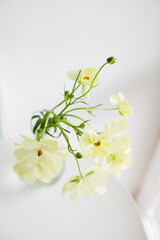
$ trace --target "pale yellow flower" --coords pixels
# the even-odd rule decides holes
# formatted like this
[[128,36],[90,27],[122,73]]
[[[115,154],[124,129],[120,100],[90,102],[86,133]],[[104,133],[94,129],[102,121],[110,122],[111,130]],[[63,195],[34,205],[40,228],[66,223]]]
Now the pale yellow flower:
[[132,161],[131,162],[131,158],[130,155],[124,152],[117,152],[119,151],[115,152],[109,156],[108,155],[107,161],[111,169],[112,168],[113,168],[113,172],[115,176],[118,176],[120,174],[121,170],[123,170],[127,169],[130,165]]
[[[97,72],[98,71],[94,68],[88,67],[90,68],[86,68],[82,70],[81,71],[78,81],[78,82],[82,84],[82,89],[81,93],[82,95],[86,93],[89,89],[94,78]],[[69,71],[68,74],[67,74],[70,79],[75,81],[78,75],[79,71],[80,70],[72,70],[74,71]],[[99,79],[97,76],[96,79],[94,81],[92,86],[96,86],[99,81]],[[83,97],[87,99],[89,98],[89,93],[88,93]]]
[[108,174],[108,170],[104,167],[99,167],[93,166],[93,167],[89,169],[86,175],[82,178],[79,176],[72,177],[62,188],[62,196],[63,196],[68,192],[70,192],[70,200],[71,202],[75,202],[78,198],[81,193],[83,197],[87,198],[91,196],[96,192],[101,195],[105,194],[107,190]]
[[123,93],[121,92],[120,92],[116,95],[112,95],[110,96],[110,100],[111,104],[117,107],[119,111],[120,114],[125,117],[125,116],[129,116],[132,115],[133,111],[132,107],[129,105],[128,100],[129,99],[125,99],[125,97]]
[[110,168],[113,168],[113,171],[116,176],[118,176],[119,175],[121,170],[128,168],[131,163],[131,159],[130,155],[131,149],[130,143],[131,141],[131,137],[129,133],[126,130],[128,124],[126,119],[122,120],[114,120],[111,126],[109,127],[107,123],[105,126],[105,133],[110,136],[112,140],[111,145],[108,152],[107,153],[107,163],[108,163]]
[[20,148],[15,150],[14,153],[15,157],[18,162],[14,165],[14,171],[19,175],[20,179],[27,183],[32,184],[38,179],[42,182],[49,183],[53,178],[57,177],[56,176],[63,167],[63,158],[67,158],[69,154],[67,149],[63,147],[59,147],[57,142],[52,140],[48,140],[44,138],[39,141],[39,142],[31,138],[24,136],[22,136],[24,140],[21,144],[17,144]]
[[[115,119],[110,126],[107,124],[105,125],[105,129],[104,133],[108,136],[109,136],[111,140],[111,144],[110,146],[112,147],[112,145],[117,146],[119,150],[120,148],[122,152],[130,148],[131,136],[126,130],[128,126],[128,121],[125,119],[119,120]],[[109,147],[107,154],[107,155],[110,154],[112,148],[110,148]]]
[[109,136],[105,134],[101,133],[102,134],[98,134],[94,128],[90,125],[88,125],[87,130],[82,136],[80,140],[80,147],[82,151],[84,159],[85,158],[91,157],[93,161],[94,161],[96,165],[101,165],[102,161],[103,158],[106,157],[106,152],[110,146],[111,144],[111,140]]

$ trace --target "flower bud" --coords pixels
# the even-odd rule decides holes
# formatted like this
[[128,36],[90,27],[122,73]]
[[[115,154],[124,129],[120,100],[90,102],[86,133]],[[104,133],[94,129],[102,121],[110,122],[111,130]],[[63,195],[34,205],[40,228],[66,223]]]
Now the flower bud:
[[79,152],[77,152],[76,155],[77,158],[80,159],[84,156]]
[[85,124],[83,123],[78,126],[83,129],[85,128]]
[[64,94],[66,95],[64,96],[69,96],[70,93],[67,89]]
[[117,59],[113,57],[109,57],[107,60],[107,63],[110,64],[114,64],[115,63]]

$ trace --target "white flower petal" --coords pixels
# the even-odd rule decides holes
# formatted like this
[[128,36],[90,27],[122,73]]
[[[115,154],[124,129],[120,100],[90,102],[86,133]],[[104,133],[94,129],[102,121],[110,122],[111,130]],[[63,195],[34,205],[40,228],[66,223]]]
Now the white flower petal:
[[[79,195],[82,194],[83,197],[87,198],[91,196],[96,192],[102,195],[103,194],[106,192],[106,187],[108,179],[108,170],[104,167],[100,167],[92,166],[83,178],[78,177],[80,178],[75,177],[71,178],[62,188],[62,196],[68,192],[69,190],[70,194],[70,199],[72,202],[76,201]],[[76,180],[77,178],[77,182]]]
[[119,102],[119,100],[117,96],[118,95],[111,95],[109,99],[111,103],[113,106],[117,106]]
[[98,185],[96,188],[96,192],[101,195],[105,194],[107,191],[107,187],[103,185]]
[[26,182],[32,184],[37,179],[38,179],[43,182],[50,182],[59,172],[62,169],[63,165],[63,158],[67,158],[69,154],[67,149],[62,147],[58,147],[58,143],[56,141],[44,139],[44,138],[40,140],[40,142],[37,141],[31,138],[30,138],[23,136],[24,140],[19,146],[20,148],[15,150],[14,154],[16,158],[19,162],[15,164],[14,169],[21,179]]
[[120,102],[121,102],[125,101],[125,97],[123,93],[121,92],[120,92],[117,94]]
[[73,71],[68,71],[67,75],[69,79],[74,80],[75,81],[77,77],[80,70],[71,70]]

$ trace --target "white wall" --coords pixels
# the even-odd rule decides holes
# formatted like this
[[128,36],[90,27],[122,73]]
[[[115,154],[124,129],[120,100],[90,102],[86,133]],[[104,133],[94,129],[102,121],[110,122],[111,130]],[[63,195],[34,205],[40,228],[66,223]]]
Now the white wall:
[[[20,133],[26,134],[30,134],[30,127],[29,123],[31,114],[36,110],[44,108],[50,108],[60,100],[63,89],[63,85],[67,82],[66,73],[70,69],[89,66],[98,67],[103,63],[107,57],[114,56],[118,59],[115,65],[106,67],[101,75],[101,81],[98,88],[94,92],[91,97],[89,102],[92,104],[101,103],[109,105],[108,98],[111,93],[115,93],[120,90],[124,92],[130,99],[134,109],[134,115],[131,119],[130,124],[130,130],[133,135],[133,164],[120,178],[124,185],[134,194],[138,191],[145,171],[150,161],[159,129],[160,115],[160,110],[159,106],[160,98],[159,92],[160,86],[160,72],[159,68],[160,60],[160,50],[159,46],[160,38],[160,2],[157,0],[137,0],[133,1],[125,0],[104,1],[106,0],[78,1],[70,0],[66,1],[36,0],[13,0],[1,0],[0,5],[0,74],[3,90],[5,113],[6,114],[9,137],[14,138]],[[94,121],[97,127],[101,128],[105,122],[117,116],[109,113],[100,113]]]

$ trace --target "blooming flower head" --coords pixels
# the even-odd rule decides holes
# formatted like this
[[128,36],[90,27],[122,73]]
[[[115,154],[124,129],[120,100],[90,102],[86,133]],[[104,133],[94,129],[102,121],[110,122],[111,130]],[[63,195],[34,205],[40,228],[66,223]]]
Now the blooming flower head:
[[[82,95],[86,93],[89,89],[92,83],[92,86],[96,86],[99,81],[99,79],[97,76],[94,80],[95,74],[96,76],[97,70],[94,68],[89,67],[87,68],[86,68],[82,70],[81,71],[78,81],[78,82],[82,84],[82,89],[81,93]],[[70,79],[75,81],[77,77],[80,70],[73,70],[68,72],[68,76]],[[87,99],[89,98],[89,94],[88,93],[83,97]]]
[[[128,126],[128,121],[126,119],[120,120],[115,119],[110,126],[107,123],[105,126],[105,131],[104,131],[106,135],[108,135],[111,139],[111,146],[110,144],[111,148],[113,145],[116,146],[120,149],[124,151],[129,148],[130,148],[131,136],[126,130]],[[111,150],[111,149],[112,148],[108,149]],[[110,151],[107,152],[110,153]]]
[[133,111],[132,107],[129,105],[128,100],[129,99],[125,99],[125,97],[123,93],[121,92],[120,92],[116,95],[112,95],[110,96],[110,100],[111,104],[117,107],[119,111],[120,114],[125,117],[125,116],[129,116],[132,115]]
[[111,139],[112,139],[111,146],[108,152],[107,153],[107,163],[109,164],[109,168],[113,168],[114,175],[117,176],[119,175],[121,170],[126,169],[131,163],[130,153],[131,147],[130,145],[131,139],[130,133],[126,132],[127,124],[127,120],[125,119],[123,120],[114,120],[111,126],[109,127],[107,123],[105,126],[105,130],[106,134],[110,135]]
[[101,195],[105,194],[107,190],[108,174],[108,170],[104,167],[99,167],[93,166],[93,167],[89,169],[85,176],[82,178],[79,176],[72,177],[62,188],[62,196],[63,196],[68,192],[70,192],[70,200],[71,202],[75,202],[78,198],[81,193],[83,197],[87,198],[91,196],[96,192]]
[[113,168],[113,172],[115,176],[119,176],[119,175],[121,171],[122,170],[127,169],[130,165],[132,161],[131,162],[131,158],[129,154],[128,154],[124,152],[119,151],[115,152],[109,156],[108,155],[107,162],[109,164],[110,168]]
[[91,157],[93,161],[94,161],[96,165],[101,165],[102,161],[103,158],[106,157],[106,152],[109,147],[110,147],[111,141],[110,137],[108,135],[101,133],[102,134],[98,134],[96,130],[90,125],[88,125],[87,131],[83,134],[80,140],[80,145],[83,155],[84,159],[85,158]]
[[67,149],[63,147],[59,147],[57,142],[52,140],[48,140],[44,138],[42,138],[39,142],[31,138],[24,136],[21,137],[25,140],[21,144],[17,144],[20,148],[15,150],[14,153],[15,157],[18,162],[14,165],[14,170],[24,182],[26,182],[30,184],[32,184],[38,179],[42,182],[49,183],[53,178],[57,177],[56,176],[63,167],[63,158],[67,158],[69,154]]

